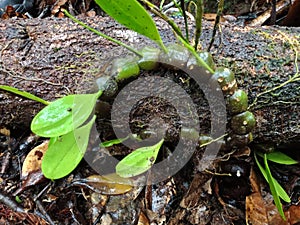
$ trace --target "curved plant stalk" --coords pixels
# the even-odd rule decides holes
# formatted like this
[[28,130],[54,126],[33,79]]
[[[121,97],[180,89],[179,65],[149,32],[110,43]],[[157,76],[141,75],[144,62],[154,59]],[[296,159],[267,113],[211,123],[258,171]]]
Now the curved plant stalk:
[[185,4],[184,0],[181,0],[181,4],[180,2],[181,6],[182,12],[184,18],[185,28],[186,36],[186,40],[189,40],[189,34],[188,25],[186,12],[185,8]]
[[16,94],[26,98],[30,99],[34,101],[39,102],[45,105],[49,105],[49,102],[30,93],[25,91],[22,91],[16,88],[5,85],[0,85],[0,89]]
[[63,9],[63,13],[68,17],[78,24],[89,30],[98,35],[104,38],[121,46],[132,52],[138,56],[141,57],[143,57],[143,55],[139,52],[133,48],[126,44],[111,37],[106,35],[103,33],[89,26],[81,21],[77,19],[68,12],[67,10]]
[[[187,30],[187,19],[185,10],[184,1],[185,0],[172,0],[173,5],[178,9],[178,11],[181,15],[182,16],[184,17],[185,29],[187,32],[186,28]],[[186,39],[188,40],[187,36]]]
[[200,143],[199,147],[204,147],[208,145],[221,140],[229,134],[226,133],[221,136],[217,138],[213,139],[210,140],[204,143]]
[[180,29],[174,21],[162,12],[160,11],[158,7],[157,7],[153,4],[147,0],[139,0],[148,6],[152,13],[153,13],[168,23],[172,28],[175,33],[182,39],[186,42],[188,43],[188,41],[183,35]]
[[273,199],[277,208],[279,212],[279,213],[283,219],[284,220],[286,221],[286,218],[284,214],[281,202],[279,198],[279,196],[276,188],[274,183],[274,179],[271,173],[270,169],[268,165],[267,158],[266,154],[264,154],[264,161],[266,173],[269,185]]
[[183,17],[184,18],[185,30],[185,34],[186,32],[185,36],[186,40],[189,40],[189,36],[188,25],[186,11],[185,6],[185,2],[184,0],[180,0],[180,6],[179,3],[178,4],[176,0],[173,0],[174,5],[177,7],[180,13]]
[[274,179],[271,173],[270,169],[268,165],[268,154],[262,154],[258,153],[258,155],[260,155],[264,160],[265,169],[261,164],[260,164],[257,158],[257,154],[255,151],[254,153],[254,157],[257,165],[260,171],[265,179],[268,183],[276,206],[281,217],[285,220],[286,220],[281,203],[280,198],[286,202],[291,202],[291,201],[288,195],[285,191],[277,181],[278,180]]
[[199,39],[201,35],[202,29],[202,20],[204,8],[203,0],[199,0],[195,1],[197,2],[195,6],[196,8],[196,21],[195,38],[195,43],[194,48],[197,52],[198,47]]
[[161,0],[160,4],[159,9],[162,11],[164,3],[165,3],[165,0]]
[[221,16],[223,11],[224,5],[224,0],[220,0],[218,4],[217,16],[216,19],[213,30],[212,38],[208,48],[208,50],[209,52],[214,42],[217,29],[218,26],[219,28],[220,18]]

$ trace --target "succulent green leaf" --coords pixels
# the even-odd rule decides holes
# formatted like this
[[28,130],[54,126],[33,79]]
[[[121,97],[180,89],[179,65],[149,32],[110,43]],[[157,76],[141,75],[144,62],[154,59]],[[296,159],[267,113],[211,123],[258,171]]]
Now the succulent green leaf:
[[36,134],[43,137],[55,137],[63,135],[68,133],[83,124],[87,120],[94,108],[97,99],[101,94],[103,92],[97,92],[99,93],[91,94],[69,95],[59,99],[51,103],[43,109],[36,115],[32,121],[31,126],[31,130]]
[[90,131],[93,124],[95,122],[96,116],[94,116],[92,120],[91,120],[85,125],[70,132],[69,133],[55,139],[53,143],[49,146],[43,158],[42,163],[42,171],[45,177],[51,179],[58,179],[63,177],[67,175],[73,171],[77,166],[83,157],[88,145]]
[[12,93],[19,95],[23,97],[26,97],[27,98],[41,103],[47,105],[50,103],[46,101],[28,92],[19,90],[19,89],[5,85],[0,85],[0,89],[11,92]]
[[296,164],[299,163],[285,154],[279,151],[275,151],[275,152],[268,153],[267,155],[267,159],[274,162],[279,164],[283,164],[288,165]]
[[128,155],[117,164],[116,168],[116,172],[119,176],[127,178],[127,177],[131,177],[136,176],[143,173],[149,169],[150,169],[156,160],[159,150],[162,145],[164,141],[164,139],[161,140],[161,141],[156,144],[152,146],[142,147],[138,149],[137,149]]
[[138,75],[140,71],[138,63],[135,58],[129,58],[119,58],[113,61],[111,72],[112,77],[115,77],[115,80],[118,82],[123,80],[126,79],[134,77]]
[[265,170],[267,177],[267,178],[273,199],[277,208],[279,212],[279,213],[284,220],[286,220],[280,200],[277,189],[276,188],[274,180],[275,180],[272,176],[270,169],[268,165],[267,159],[267,155],[265,154],[264,153],[264,158]]
[[135,0],[95,0],[96,3],[109,15],[117,21],[122,24],[128,28],[141,34],[157,42],[161,46],[163,45],[161,38],[157,29],[154,22],[151,17],[143,7]]
[[121,144],[122,142],[129,138],[130,137],[124,137],[126,138],[115,139],[103,142],[101,142],[100,147],[110,147],[117,144]]
[[256,124],[256,120],[255,117],[252,112],[246,111],[232,117],[231,122],[231,127],[234,133],[239,135],[243,135],[248,133],[252,131],[254,128]]

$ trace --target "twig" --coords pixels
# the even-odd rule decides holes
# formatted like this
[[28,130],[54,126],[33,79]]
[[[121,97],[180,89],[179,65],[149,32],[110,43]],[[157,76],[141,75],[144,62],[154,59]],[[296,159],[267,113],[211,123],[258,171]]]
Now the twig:
[[45,218],[50,225],[55,225],[55,224],[49,215],[46,211],[43,206],[39,200],[37,200],[36,203],[37,208],[38,208],[41,213]]
[[25,210],[17,205],[17,203],[9,198],[10,197],[3,195],[1,192],[0,194],[0,202],[1,202],[13,210],[17,212],[24,213],[25,213]]
[[224,0],[220,0],[218,4],[217,16],[215,22],[213,30],[213,32],[210,44],[209,45],[208,50],[209,52],[214,42],[217,29],[217,28],[220,24],[220,18],[222,14],[224,6]]
[[195,21],[196,25],[195,34],[195,43],[194,47],[195,51],[197,51],[200,37],[201,36],[202,28],[202,20],[204,8],[203,0],[198,0],[196,4],[196,17]]
[[189,40],[189,32],[188,28],[187,15],[185,9],[185,4],[184,0],[180,0],[181,10],[182,8],[182,14],[184,18],[185,28],[186,36],[186,40]]
[[[249,26],[259,26],[263,24],[270,16],[272,13],[272,7],[274,7],[275,7],[276,11],[275,13],[282,10],[290,5],[290,0],[281,0],[274,6],[273,5],[267,10],[255,19],[251,21],[248,25]],[[273,9],[274,11],[274,8]]]
[[2,164],[0,172],[0,177],[4,174],[8,167],[11,156],[11,153],[10,152],[6,152],[8,153],[4,156],[2,160]]

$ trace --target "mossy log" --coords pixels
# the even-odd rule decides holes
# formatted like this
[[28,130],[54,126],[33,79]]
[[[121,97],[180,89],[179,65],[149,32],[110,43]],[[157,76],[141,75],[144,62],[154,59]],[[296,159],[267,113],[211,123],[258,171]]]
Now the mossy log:
[[[126,54],[127,50],[92,33],[68,19],[48,18],[44,19],[13,19],[0,21],[0,84],[9,85],[34,94],[49,101],[70,93],[77,93],[87,88],[87,83],[102,73],[106,63],[119,56]],[[235,73],[239,87],[247,92],[251,106],[250,110],[254,112],[257,120],[257,124],[254,133],[254,140],[258,142],[291,142],[300,140],[300,78],[297,65],[299,61],[297,57],[300,49],[299,40],[300,42],[299,28],[262,27],[254,28],[243,28],[230,24],[223,24],[211,51],[218,66],[227,66]],[[16,131],[28,131],[31,119],[44,105],[5,92],[0,90],[0,125]],[[155,45],[151,41],[126,29],[109,18],[97,17],[92,18],[80,17],[84,22],[101,31],[134,47],[140,47],[148,45]],[[160,32],[165,42],[171,42],[175,40],[172,32],[167,24],[160,20],[156,20]],[[206,49],[211,39],[213,23],[205,22],[201,39],[202,48]],[[293,76],[295,79],[289,82]]]

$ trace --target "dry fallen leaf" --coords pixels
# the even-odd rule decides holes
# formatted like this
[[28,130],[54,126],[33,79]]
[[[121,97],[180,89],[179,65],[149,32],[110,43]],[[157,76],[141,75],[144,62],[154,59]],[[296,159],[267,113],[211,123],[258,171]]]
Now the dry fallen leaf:
[[101,176],[102,175],[92,175],[86,178],[74,181],[72,184],[73,185],[81,186],[85,186],[91,189],[96,192],[106,195],[118,195],[126,193],[132,190],[133,188],[132,181],[128,178],[123,178],[114,173],[113,174],[109,174]]
[[286,217],[286,221],[283,220],[278,211],[273,201],[272,195],[268,192],[263,198],[260,189],[261,191],[260,184],[253,170],[251,168],[250,179],[252,190],[252,194],[246,197],[246,223],[254,225],[270,225],[268,224],[277,225],[294,225],[300,223],[300,206],[292,205],[284,212]]
[[4,128],[0,128],[0,134],[2,134],[8,137],[10,136],[10,130],[6,129],[8,128],[2,127]]
[[291,224],[299,224],[300,222],[300,205],[294,205],[290,206],[288,210],[285,214],[288,220],[289,220]]
[[26,157],[23,164],[21,173],[22,185],[12,194],[15,196],[22,192],[24,190],[28,187],[35,185],[45,180],[45,178],[42,172],[41,167],[42,159],[44,154],[48,148],[48,141],[44,141],[43,143],[38,146],[37,146],[30,151]]
[[139,216],[138,225],[150,225],[148,218],[146,216],[142,211]]
[[254,174],[253,168],[251,168],[250,175],[250,177],[249,177],[252,189],[252,194],[246,197],[246,222],[247,224],[260,225],[268,225],[268,219],[264,201],[261,194],[258,180],[255,173]]
[[43,143],[37,146],[31,150],[28,154],[25,159],[22,167],[22,171],[21,175],[23,180],[31,173],[41,170],[41,166],[42,160],[44,154],[48,148],[48,142],[50,141],[44,141]]
[[25,212],[15,212],[2,204],[1,206],[0,204],[0,224],[26,224],[33,225],[31,224],[40,225],[48,225],[49,223],[39,216],[33,213]]

